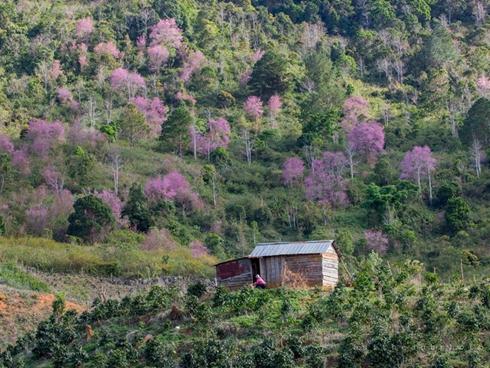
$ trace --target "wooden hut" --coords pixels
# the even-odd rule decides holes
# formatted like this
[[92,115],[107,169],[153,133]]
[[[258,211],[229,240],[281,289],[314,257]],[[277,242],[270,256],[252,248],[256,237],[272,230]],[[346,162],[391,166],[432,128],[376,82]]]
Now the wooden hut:
[[338,282],[338,266],[339,258],[333,240],[323,240],[321,241],[283,242],[258,244],[249,256],[220,263],[216,265],[216,276],[218,284],[232,289],[236,289],[253,283],[255,274],[260,274],[267,283],[268,287],[288,286],[293,287],[317,287],[333,288]]

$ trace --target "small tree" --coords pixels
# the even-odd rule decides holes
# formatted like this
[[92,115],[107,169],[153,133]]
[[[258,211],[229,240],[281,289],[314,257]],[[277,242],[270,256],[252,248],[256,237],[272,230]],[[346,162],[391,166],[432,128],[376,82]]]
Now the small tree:
[[455,197],[448,200],[445,214],[445,218],[448,226],[451,232],[455,233],[459,231],[464,230],[468,228],[470,224],[470,208],[467,202],[463,198],[459,197]]
[[416,181],[420,193],[422,193],[421,186],[421,179],[426,176],[428,178],[429,192],[429,199],[432,204],[432,173],[436,167],[436,160],[432,155],[431,149],[427,146],[422,147],[416,146],[411,150],[406,153],[401,163],[401,179],[411,179]]
[[76,200],[74,204],[74,212],[68,217],[69,224],[67,234],[81,238],[85,242],[92,243],[103,240],[112,229],[114,226],[115,220],[109,207],[100,199],[93,195],[87,195]]
[[193,120],[191,113],[184,103],[182,104],[171,112],[166,123],[162,128],[160,139],[160,146],[163,151],[173,151],[181,155],[183,154],[183,149],[186,145],[189,139],[189,128],[192,124]]
[[119,123],[120,136],[128,140],[132,144],[136,143],[136,142],[149,134],[150,130],[148,125],[146,124],[145,117],[134,105],[128,105],[125,109],[122,117]]
[[122,215],[127,217],[131,226],[137,230],[143,232],[147,232],[150,228],[152,226],[153,222],[150,211],[148,206],[148,202],[146,198],[141,185],[134,183],[131,187],[129,193],[127,202],[122,211]]

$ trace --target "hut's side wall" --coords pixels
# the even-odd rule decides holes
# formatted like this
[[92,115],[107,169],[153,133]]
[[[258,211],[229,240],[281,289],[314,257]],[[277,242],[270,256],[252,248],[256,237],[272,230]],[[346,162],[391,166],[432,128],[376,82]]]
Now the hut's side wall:
[[315,286],[322,286],[322,256],[319,254],[312,254],[308,255],[298,255],[286,256],[283,275],[283,284],[294,287]]
[[323,286],[326,287],[331,287],[331,288],[335,287],[338,281],[338,270],[339,262],[338,255],[332,247],[328,252],[322,254],[322,264]]
[[251,263],[249,259],[239,259],[217,265],[216,268],[216,274],[218,285],[224,286],[232,290],[234,290],[252,284],[252,270]]
[[295,287],[323,286],[322,263],[322,256],[319,254],[312,254],[310,255],[296,255],[278,256],[264,257],[260,259],[260,269],[261,275],[266,280],[268,287],[290,286]]

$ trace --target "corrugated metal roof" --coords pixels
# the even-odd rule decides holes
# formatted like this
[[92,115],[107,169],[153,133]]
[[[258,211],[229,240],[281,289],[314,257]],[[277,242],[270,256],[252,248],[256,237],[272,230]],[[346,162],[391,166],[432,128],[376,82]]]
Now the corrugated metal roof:
[[299,254],[317,254],[324,253],[332,246],[333,240],[321,240],[317,241],[286,242],[266,243],[259,243],[248,257],[254,258],[258,257]]

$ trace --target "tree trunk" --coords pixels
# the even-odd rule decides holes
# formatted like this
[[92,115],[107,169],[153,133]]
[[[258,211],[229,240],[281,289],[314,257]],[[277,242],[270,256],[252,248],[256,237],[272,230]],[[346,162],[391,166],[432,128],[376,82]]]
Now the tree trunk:
[[481,174],[481,145],[478,139],[474,138],[473,143],[471,149],[471,155],[474,161],[474,164],[477,177],[479,178]]
[[432,205],[433,197],[432,184],[431,173],[429,169],[428,170],[428,176],[429,194],[429,201],[430,205]]

